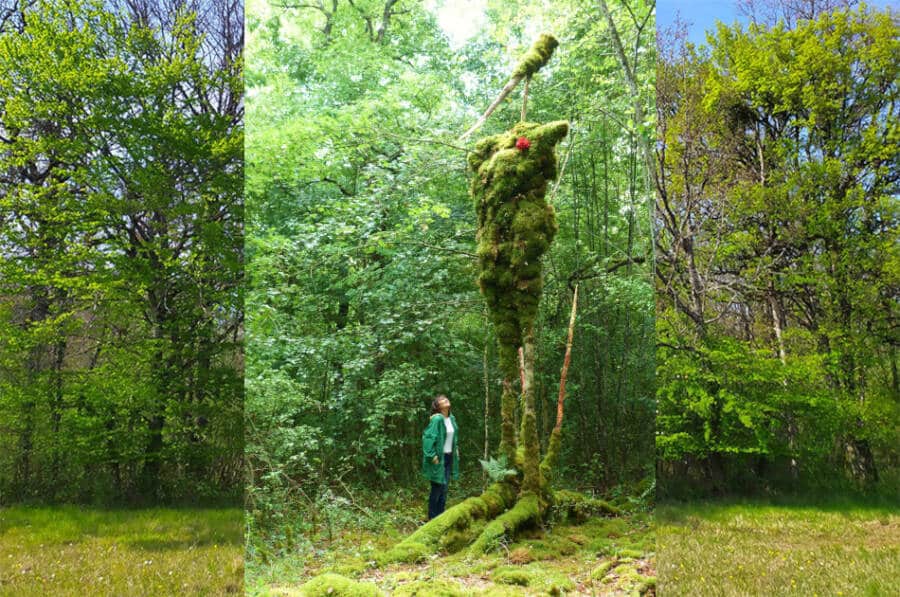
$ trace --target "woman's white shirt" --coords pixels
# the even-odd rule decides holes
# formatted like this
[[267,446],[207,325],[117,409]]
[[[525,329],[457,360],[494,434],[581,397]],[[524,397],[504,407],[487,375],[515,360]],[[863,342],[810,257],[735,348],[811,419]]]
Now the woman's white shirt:
[[444,421],[446,432],[446,437],[443,450],[445,454],[452,453],[454,430],[452,422],[449,417],[444,417]]

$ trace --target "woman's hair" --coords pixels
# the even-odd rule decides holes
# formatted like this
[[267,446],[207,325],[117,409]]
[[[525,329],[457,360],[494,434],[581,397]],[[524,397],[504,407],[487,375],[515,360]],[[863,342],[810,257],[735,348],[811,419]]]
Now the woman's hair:
[[442,394],[435,397],[432,402],[431,409],[431,415],[436,414],[441,412],[439,405],[441,401],[448,398]]

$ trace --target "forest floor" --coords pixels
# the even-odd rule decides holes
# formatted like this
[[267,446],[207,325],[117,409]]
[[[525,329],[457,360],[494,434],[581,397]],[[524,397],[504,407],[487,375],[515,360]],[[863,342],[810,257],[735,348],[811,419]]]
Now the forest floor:
[[243,586],[243,514],[238,508],[182,509],[175,508],[105,509],[72,506],[48,507],[0,507],[0,594],[17,596],[94,595],[164,596],[171,595],[220,595],[241,594]]
[[788,595],[805,596],[897,596],[897,574],[900,569],[900,510],[897,506],[871,505],[843,502],[826,505],[780,504],[757,502],[695,502],[690,504],[658,506],[656,522],[659,556],[659,574],[660,594],[701,596]]
[[[401,491],[383,495],[375,506],[372,499],[343,502],[340,508],[321,510],[317,526],[294,538],[293,532],[267,543],[268,547],[252,549],[247,564],[247,594],[262,596],[316,595],[303,590],[302,585],[317,575],[330,572],[364,583],[370,594],[463,596],[476,595],[652,595],[655,587],[655,539],[651,523],[653,513],[642,508],[617,518],[592,518],[581,524],[557,524],[544,529],[536,529],[498,551],[467,562],[463,553],[436,556],[419,564],[397,564],[378,569],[372,564],[375,554],[389,549],[423,523],[427,495],[423,491]],[[451,496],[448,508],[462,499]],[[328,594],[338,595],[350,593],[338,590]],[[355,505],[361,502],[371,504],[368,508]]]

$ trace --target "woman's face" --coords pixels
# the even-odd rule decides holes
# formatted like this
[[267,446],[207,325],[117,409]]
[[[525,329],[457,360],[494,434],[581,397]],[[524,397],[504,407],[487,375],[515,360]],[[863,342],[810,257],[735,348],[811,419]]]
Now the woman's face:
[[445,416],[449,415],[450,407],[450,402],[448,398],[444,398],[439,401],[438,406],[441,413]]

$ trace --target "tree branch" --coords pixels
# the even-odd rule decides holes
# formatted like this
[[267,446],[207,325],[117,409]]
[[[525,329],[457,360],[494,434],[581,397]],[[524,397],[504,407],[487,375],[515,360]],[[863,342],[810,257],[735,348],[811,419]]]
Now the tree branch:
[[555,427],[556,432],[561,429],[564,411],[565,389],[568,371],[570,363],[575,321],[576,317],[578,292],[577,284],[574,289],[571,314],[568,329],[566,348],[560,379],[557,408],[557,417]]

